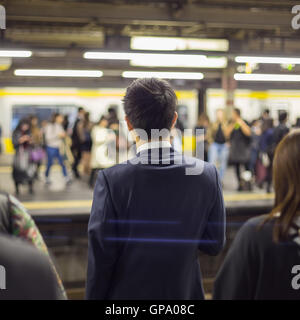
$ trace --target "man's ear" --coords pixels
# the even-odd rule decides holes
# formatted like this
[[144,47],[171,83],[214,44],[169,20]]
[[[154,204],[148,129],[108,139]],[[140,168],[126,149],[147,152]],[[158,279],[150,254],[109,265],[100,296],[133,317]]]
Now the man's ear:
[[127,124],[128,130],[131,131],[134,129],[130,121],[127,116],[125,116],[125,120]]
[[174,116],[172,122],[171,130],[172,129],[175,127],[176,122],[178,118],[178,114],[175,110]]

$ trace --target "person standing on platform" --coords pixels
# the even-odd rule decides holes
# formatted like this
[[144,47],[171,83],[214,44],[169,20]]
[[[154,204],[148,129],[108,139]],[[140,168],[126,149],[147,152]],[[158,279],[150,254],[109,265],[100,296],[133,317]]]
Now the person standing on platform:
[[251,152],[249,165],[249,169],[251,172],[253,177],[255,176],[257,179],[257,167],[259,148],[259,142],[261,134],[261,127],[262,121],[257,119],[252,121],[251,126],[251,135],[252,139],[251,144]]
[[289,133],[289,129],[286,124],[287,123],[288,115],[286,111],[281,111],[280,113],[279,111],[279,116],[278,118],[279,122],[278,126],[275,127],[273,135],[273,139],[274,147],[276,147],[284,137],[286,135]]
[[89,240],[86,299],[114,300],[139,299],[171,299],[175,300],[204,299],[204,294],[199,263],[199,251],[215,256],[222,250],[225,240],[225,211],[220,180],[216,168],[207,162],[181,154],[173,149],[170,142],[170,133],[177,120],[176,106],[177,102],[176,95],[169,83],[163,80],[152,78],[134,80],[127,89],[124,101],[124,107],[128,129],[136,140],[137,154],[134,158],[99,172],[95,188],[92,209],[88,227]]
[[107,128],[108,124],[107,118],[104,116],[102,116],[97,124],[93,128],[91,132],[92,143],[91,156],[91,162],[90,164],[91,168],[91,172],[89,181],[89,185],[92,189],[95,184],[96,176],[98,171],[111,166],[115,164],[115,162],[111,160],[108,156],[108,148],[107,143],[109,139],[109,129]]
[[15,184],[16,194],[19,195],[19,188],[20,184],[28,184],[30,194],[33,194],[33,187],[34,179],[36,172],[36,164],[33,162],[31,154],[33,149],[32,138],[30,128],[30,122],[26,119],[22,119],[16,128],[13,133],[12,139],[15,150],[15,153],[13,163],[13,179]]
[[80,177],[78,170],[78,166],[81,160],[82,155],[80,134],[78,128],[80,122],[81,124],[84,119],[85,112],[84,108],[80,107],[79,106],[78,111],[77,118],[73,127],[71,138],[72,138],[72,145],[71,149],[73,153],[74,159],[73,165],[72,166],[72,170],[74,175],[78,180]]
[[219,167],[219,173],[222,182],[224,179],[224,177],[227,167],[229,148],[227,141],[227,124],[225,119],[224,110],[219,108],[216,113],[216,121],[209,127],[208,134],[208,139],[210,143],[208,154],[208,161],[213,164]]
[[39,180],[40,167],[45,157],[45,153],[43,149],[43,135],[42,131],[39,126],[39,122],[38,117],[34,116],[31,116],[30,119],[31,128],[31,132],[33,148],[31,156],[32,156],[32,160],[36,163],[37,169],[36,167],[35,179]]
[[118,123],[119,122],[117,113],[116,108],[116,106],[112,105],[108,108],[108,113],[106,117],[108,121],[108,126],[109,126],[114,123]]
[[267,193],[271,193],[272,175],[272,163],[274,154],[272,149],[273,141],[274,128],[273,127],[273,119],[269,118],[264,121],[262,125],[262,133],[259,140],[259,160],[265,169],[265,177],[259,182],[259,186],[262,187],[265,182],[266,184],[266,189]]
[[276,149],[273,166],[273,175],[275,194],[275,201],[273,210],[268,214],[253,218],[247,221],[238,232],[221,268],[218,272],[214,286],[214,299],[223,300],[276,300],[291,299],[300,300],[300,292],[299,287],[300,281],[300,160],[300,130],[296,129],[283,138]]
[[71,180],[67,173],[63,158],[60,150],[63,143],[63,139],[67,136],[62,126],[64,119],[63,115],[56,113],[53,117],[52,121],[46,126],[45,131],[45,137],[47,156],[47,167],[45,175],[46,177],[46,184],[51,184],[49,177],[50,170],[52,166],[55,159],[57,159],[62,169],[63,174],[65,181],[67,185],[71,183]]
[[243,165],[246,171],[249,171],[249,166],[251,151],[251,129],[246,122],[241,117],[241,113],[239,108],[235,108],[232,113],[231,123],[229,124],[227,134],[230,140],[230,153],[229,157],[230,161],[235,167],[236,174],[238,182],[238,191],[243,191],[243,186],[241,176],[241,166]]
[[87,175],[90,175],[90,165],[91,151],[92,143],[91,136],[91,132],[93,125],[89,118],[90,115],[87,111],[84,116],[84,119],[78,123],[78,127],[77,128],[80,140],[80,146],[82,157],[81,155],[82,161],[81,159],[83,173]]

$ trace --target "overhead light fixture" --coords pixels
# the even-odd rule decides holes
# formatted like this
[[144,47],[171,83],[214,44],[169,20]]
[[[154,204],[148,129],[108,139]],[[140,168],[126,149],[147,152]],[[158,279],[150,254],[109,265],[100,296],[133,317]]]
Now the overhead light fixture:
[[142,56],[136,57],[130,61],[130,65],[134,66],[157,67],[175,67],[196,68],[225,68],[227,65],[227,58],[223,57],[208,57],[200,55],[170,54],[171,55],[163,54],[154,54],[150,56]]
[[300,75],[296,75],[276,74],[251,74],[238,73],[234,74],[234,79],[238,81],[297,81],[295,82],[300,81]]
[[236,58],[235,56],[235,61],[239,63],[252,63],[279,64],[300,64],[300,58],[279,57],[263,57],[243,56],[237,56]]
[[7,57],[16,58],[14,57],[24,58],[31,57],[32,55],[32,51],[22,50],[0,50],[0,57]]
[[120,52],[85,52],[84,54],[84,58],[86,59],[90,59],[109,60],[129,60],[133,59],[136,55],[140,55],[141,53]]
[[225,68],[227,65],[227,57],[208,57],[204,55],[194,54],[165,54],[147,53],[125,52],[84,52],[84,58],[89,59],[119,60],[129,60],[131,66],[158,67],[175,67],[198,68]]
[[162,72],[156,71],[158,72],[138,71],[125,71],[122,73],[122,77],[127,78],[156,78],[169,79],[173,79],[200,80],[204,78],[204,77],[203,73],[189,72]]
[[94,70],[66,70],[44,69],[16,69],[14,73],[17,76],[28,76],[49,77],[100,77],[104,76],[102,71]]
[[187,38],[165,37],[151,37],[135,36],[131,38],[131,49],[136,50],[157,50],[161,51],[190,50],[216,51],[222,51],[224,52],[229,50],[229,41],[225,39],[207,39]]

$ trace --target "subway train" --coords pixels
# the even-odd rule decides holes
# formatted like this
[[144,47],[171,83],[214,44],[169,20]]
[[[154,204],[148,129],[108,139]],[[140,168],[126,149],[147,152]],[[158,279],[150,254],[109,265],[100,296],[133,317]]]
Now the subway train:
[[[4,151],[8,153],[13,152],[11,141],[11,135],[19,120],[24,117],[34,114],[38,116],[41,120],[48,120],[54,112],[58,111],[65,114],[69,114],[69,119],[71,124],[75,119],[78,106],[83,106],[90,114],[91,121],[97,121],[104,112],[112,105],[116,108],[119,118],[123,119],[124,115],[122,105],[122,99],[125,92],[125,88],[103,89],[94,90],[74,88],[18,88],[8,87],[0,89],[0,107],[1,111],[0,124],[2,131],[2,143]],[[282,90],[256,91],[237,89],[234,94],[234,105],[241,109],[242,117],[249,121],[259,118],[264,109],[269,109],[272,117],[276,120],[278,115],[278,111],[283,110],[287,111],[289,115],[289,122],[292,126],[300,116],[300,91],[292,90]],[[178,99],[178,111],[180,120],[185,128],[192,128],[196,125],[198,116],[198,97],[197,90],[190,90],[184,91],[180,90],[176,91]],[[226,104],[226,92],[222,89],[208,89],[206,93],[206,111],[211,121],[215,121],[215,116],[217,108],[223,108]]]

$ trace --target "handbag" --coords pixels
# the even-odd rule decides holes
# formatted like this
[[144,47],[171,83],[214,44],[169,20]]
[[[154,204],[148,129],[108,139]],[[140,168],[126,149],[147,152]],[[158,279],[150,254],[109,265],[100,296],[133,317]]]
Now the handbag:
[[31,152],[31,160],[36,163],[41,162],[45,157],[45,153],[43,149],[41,148],[34,148]]

